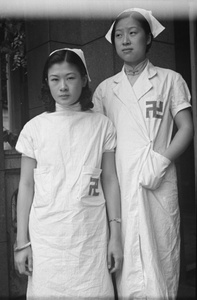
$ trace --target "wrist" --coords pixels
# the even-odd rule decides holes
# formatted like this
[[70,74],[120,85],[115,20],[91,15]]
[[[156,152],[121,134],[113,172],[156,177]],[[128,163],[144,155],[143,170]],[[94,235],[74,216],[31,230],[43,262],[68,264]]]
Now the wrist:
[[122,242],[121,239],[121,234],[119,233],[120,234],[116,233],[118,234],[110,234],[109,241],[110,243],[115,244],[113,243],[117,244],[115,243],[121,243]]
[[16,245],[18,246],[16,247],[21,247],[26,244],[29,243],[29,239],[27,238],[19,238],[21,239],[16,239],[15,244]]
[[115,239],[119,238],[121,235],[121,228],[120,224],[114,224],[110,226],[110,238]]
[[14,252],[18,252],[27,248],[31,245],[31,242],[28,242],[26,243],[21,246],[18,246],[15,242],[14,247]]

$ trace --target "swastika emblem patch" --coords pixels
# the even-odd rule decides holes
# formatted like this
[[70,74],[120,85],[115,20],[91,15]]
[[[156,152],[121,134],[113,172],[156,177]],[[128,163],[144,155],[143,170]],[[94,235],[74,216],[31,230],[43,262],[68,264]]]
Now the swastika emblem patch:
[[99,180],[100,179],[91,177],[90,179],[89,194],[90,195],[94,196],[98,196],[99,194],[98,190],[97,192]]
[[146,118],[155,118],[162,119],[163,115],[163,102],[161,101],[157,102],[159,101],[146,101]]

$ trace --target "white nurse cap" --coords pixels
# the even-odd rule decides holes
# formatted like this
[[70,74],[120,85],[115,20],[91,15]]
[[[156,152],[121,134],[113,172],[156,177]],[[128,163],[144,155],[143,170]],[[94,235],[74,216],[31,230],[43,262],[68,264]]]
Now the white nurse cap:
[[90,81],[91,81],[87,67],[84,54],[82,50],[81,49],[77,49],[71,48],[73,49],[69,48],[60,48],[62,49],[58,49],[53,51],[48,55],[50,56],[56,52],[64,50],[68,50],[73,52],[77,54],[79,56],[83,63],[85,67],[87,74],[89,82]]
[[[151,31],[152,34],[154,38],[160,34],[165,28],[166,27],[162,26],[160,22],[152,15],[152,11],[144,10],[146,9],[136,8],[131,8],[125,10],[118,15],[117,18],[124,13],[129,12],[134,12],[134,11],[139,13],[144,16],[144,17],[147,21],[149,24]],[[115,23],[115,21],[114,21],[109,30],[105,36],[106,39],[111,43],[112,43],[111,36],[112,31]]]

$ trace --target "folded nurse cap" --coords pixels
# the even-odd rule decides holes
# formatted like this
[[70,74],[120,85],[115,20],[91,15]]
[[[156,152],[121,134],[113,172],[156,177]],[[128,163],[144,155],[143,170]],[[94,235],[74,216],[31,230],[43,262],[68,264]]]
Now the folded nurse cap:
[[53,51],[48,55],[50,56],[56,52],[64,50],[68,50],[73,52],[77,54],[79,56],[83,63],[85,67],[87,74],[89,82],[90,81],[91,81],[87,67],[84,54],[82,50],[81,49],[77,49],[71,48],[73,49],[69,48],[60,48],[62,49],[58,49]]
[[[149,24],[151,31],[152,34],[154,38],[160,34],[165,28],[165,27],[161,25],[161,24],[152,14],[152,12],[144,9],[138,8],[131,8],[125,10],[118,15],[117,18],[123,14],[124,13],[131,12],[135,12],[133,11],[140,13],[146,19]],[[105,36],[106,39],[111,43],[112,43],[111,39],[111,35],[115,22],[116,21],[114,21],[109,30]]]

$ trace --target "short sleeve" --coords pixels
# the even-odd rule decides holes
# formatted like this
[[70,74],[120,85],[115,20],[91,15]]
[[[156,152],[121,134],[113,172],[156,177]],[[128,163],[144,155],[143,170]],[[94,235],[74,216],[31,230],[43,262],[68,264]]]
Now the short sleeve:
[[105,113],[102,100],[102,90],[101,83],[96,89],[93,95],[93,103],[94,105],[93,110],[94,112],[98,112],[104,114],[105,114]]
[[175,77],[174,77],[172,94],[171,101],[171,110],[173,117],[180,111],[187,108],[191,107],[190,100],[191,100],[191,96],[187,85],[185,81],[179,73],[176,73]]
[[110,120],[108,119],[107,129],[106,132],[105,139],[104,143],[103,152],[113,152],[115,150],[116,146],[116,131],[114,126]]
[[15,149],[19,152],[24,155],[35,159],[34,143],[33,134],[30,124],[31,123],[27,123],[22,130],[20,134],[17,142],[16,145]]

